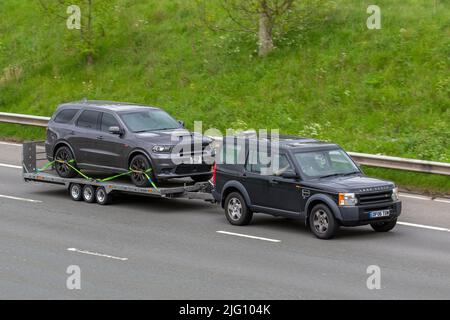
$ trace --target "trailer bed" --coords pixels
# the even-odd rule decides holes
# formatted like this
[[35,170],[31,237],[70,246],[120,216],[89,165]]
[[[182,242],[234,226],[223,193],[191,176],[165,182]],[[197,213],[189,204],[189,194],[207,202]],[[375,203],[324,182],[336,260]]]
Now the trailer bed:
[[105,182],[98,181],[94,179],[90,180],[82,178],[63,178],[57,175],[53,169],[46,170],[42,172],[38,169],[43,167],[47,161],[42,141],[33,142],[28,142],[23,144],[23,179],[27,182],[32,182],[53,184],[65,186],[67,189],[73,184],[84,185],[89,185],[95,188],[103,187],[108,195],[113,192],[119,192],[167,198],[176,198],[199,199],[213,202],[214,199],[211,193],[212,185],[209,181],[194,183],[190,178],[182,179],[176,179],[168,181],[156,187],[150,187],[142,188],[134,186],[127,177],[111,181]]

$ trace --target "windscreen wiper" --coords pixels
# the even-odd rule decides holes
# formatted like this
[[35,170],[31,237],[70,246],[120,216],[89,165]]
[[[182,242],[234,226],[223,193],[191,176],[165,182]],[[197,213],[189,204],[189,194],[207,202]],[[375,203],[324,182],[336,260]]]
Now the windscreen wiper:
[[141,130],[139,131],[134,131],[134,133],[142,133],[147,132],[152,130]]
[[350,172],[348,173],[342,174],[342,176],[346,176],[355,174],[359,174],[362,172],[356,171],[352,172]]
[[339,176],[343,174],[335,173],[335,174],[331,174],[323,176],[318,177],[321,178],[326,178],[330,177]]

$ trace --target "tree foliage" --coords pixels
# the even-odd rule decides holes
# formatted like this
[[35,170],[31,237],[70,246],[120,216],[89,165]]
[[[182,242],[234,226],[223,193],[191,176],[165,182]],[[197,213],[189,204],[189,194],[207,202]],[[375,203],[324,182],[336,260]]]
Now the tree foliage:
[[[265,56],[275,48],[273,35],[275,30],[279,28],[289,17],[289,13],[295,12],[296,5],[301,0],[249,0],[245,1],[239,0],[218,0],[220,6],[225,12],[232,25],[242,31],[246,31],[255,34],[258,39],[258,52],[260,56]],[[233,30],[228,27],[225,27],[226,30]]]
[[60,23],[65,25],[70,16],[66,10],[71,6],[79,6],[81,14],[80,30],[67,30],[71,42],[78,47],[85,58],[88,65],[93,64],[96,51],[96,46],[99,39],[106,36],[107,27],[109,23],[113,23],[114,15],[109,14],[113,9],[115,1],[105,0],[37,0],[41,8],[47,13],[50,18],[54,19],[54,23]]

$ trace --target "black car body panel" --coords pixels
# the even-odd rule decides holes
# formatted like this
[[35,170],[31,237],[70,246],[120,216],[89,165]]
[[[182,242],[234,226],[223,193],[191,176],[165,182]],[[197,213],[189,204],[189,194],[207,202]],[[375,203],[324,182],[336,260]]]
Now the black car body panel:
[[[120,115],[137,111],[148,110],[163,111],[161,109],[147,106],[105,101],[85,101],[81,102],[67,103],[59,106],[49,122],[47,132],[47,138],[45,144],[47,158],[52,161],[58,147],[65,145],[71,149],[78,167],[82,169],[107,172],[129,172],[130,159],[135,155],[140,153],[146,156],[151,164],[155,175],[159,179],[164,179],[211,174],[211,165],[205,163],[191,164],[193,165],[176,164],[172,161],[170,153],[159,153],[153,151],[153,147],[162,145],[172,147],[180,143],[183,137],[200,140],[202,148],[197,154],[204,157],[211,156],[211,151],[207,148],[213,140],[190,132],[179,123],[179,127],[167,130],[158,130],[139,133],[132,132],[123,121]],[[120,128],[120,134],[116,134],[109,131],[112,126]],[[174,134],[180,137],[180,141],[173,141]],[[194,155],[195,150],[190,154],[185,155],[187,159]],[[74,110],[72,118],[69,114],[72,110]],[[58,121],[59,117],[63,118],[63,121]],[[67,117],[63,117],[66,112]]]

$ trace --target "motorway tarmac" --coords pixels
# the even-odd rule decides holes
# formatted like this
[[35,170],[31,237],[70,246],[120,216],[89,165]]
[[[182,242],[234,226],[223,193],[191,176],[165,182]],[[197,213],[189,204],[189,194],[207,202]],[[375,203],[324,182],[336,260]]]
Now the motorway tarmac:
[[[230,226],[219,206],[196,200],[169,200],[120,195],[110,207],[71,201],[64,187],[24,182],[21,177],[20,160],[21,147],[0,143],[0,299],[7,299],[450,299],[450,201],[443,199],[436,201],[410,195],[402,195],[403,213],[399,220],[405,223],[388,233],[374,233],[370,227],[344,228],[334,240],[325,241],[316,239],[301,222],[257,214],[251,225],[244,227]],[[81,290],[70,290],[66,288],[67,268],[75,264],[81,268]],[[371,264],[381,268],[381,289],[367,289],[367,269]],[[248,238],[216,231],[224,231],[263,238]]]

